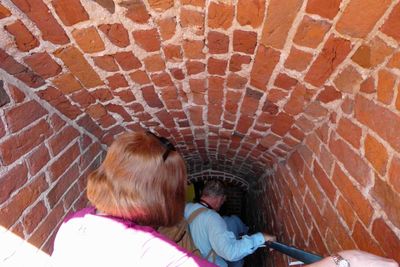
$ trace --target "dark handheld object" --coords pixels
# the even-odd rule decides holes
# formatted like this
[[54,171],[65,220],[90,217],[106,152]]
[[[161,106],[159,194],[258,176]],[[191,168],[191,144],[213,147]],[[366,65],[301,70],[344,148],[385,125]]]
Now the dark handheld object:
[[309,264],[317,262],[323,259],[322,258],[322,257],[316,254],[304,251],[295,247],[290,246],[277,242],[269,241],[265,243],[268,247],[278,251],[302,262],[305,264]]

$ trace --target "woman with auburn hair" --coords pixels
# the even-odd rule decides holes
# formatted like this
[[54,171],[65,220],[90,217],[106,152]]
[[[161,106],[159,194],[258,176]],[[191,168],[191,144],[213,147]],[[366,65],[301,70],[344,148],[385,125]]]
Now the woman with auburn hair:
[[54,266],[216,266],[187,252],[155,231],[154,227],[174,225],[183,218],[186,181],[187,177],[185,164],[182,158],[171,143],[166,139],[155,135],[150,132],[133,132],[121,135],[111,145],[103,162],[100,167],[89,175],[87,187],[87,196],[93,207],[86,208],[68,217],[61,226],[55,239],[54,248],[52,259]]

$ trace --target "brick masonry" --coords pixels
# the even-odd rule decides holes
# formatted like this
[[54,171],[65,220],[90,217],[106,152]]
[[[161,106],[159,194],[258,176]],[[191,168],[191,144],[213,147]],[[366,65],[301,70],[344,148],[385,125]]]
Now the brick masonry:
[[[247,203],[255,203],[248,211],[248,220],[257,228],[267,227],[285,241],[324,254],[355,247],[398,259],[400,232],[400,140],[398,136],[400,121],[400,4],[398,0],[338,0],[322,1],[211,0],[111,1],[65,0],[43,1],[6,0],[0,3],[0,88],[1,224],[46,251],[51,251],[51,238],[64,215],[84,204],[84,178],[98,164],[102,153],[117,135],[124,131],[150,129],[172,140],[187,161],[189,175],[209,170],[217,172],[220,177],[236,177],[248,183]],[[283,266],[286,259],[275,254],[267,259],[260,253],[256,261]]]

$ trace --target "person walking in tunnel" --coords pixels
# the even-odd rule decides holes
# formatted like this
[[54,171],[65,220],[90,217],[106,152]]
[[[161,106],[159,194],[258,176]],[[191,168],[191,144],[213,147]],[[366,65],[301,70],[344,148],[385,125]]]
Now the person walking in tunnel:
[[[111,145],[101,166],[89,175],[87,185],[87,196],[92,206],[69,215],[59,229],[55,239],[51,265],[55,267],[86,266],[138,266],[151,267],[155,266],[186,267],[208,267],[217,266],[207,260],[197,257],[181,248],[154,230],[157,226],[172,226],[182,219],[184,212],[185,187],[187,178],[185,165],[181,156],[167,139],[158,137],[149,132],[140,132],[136,133],[126,133],[118,137]],[[245,255],[253,251],[267,240],[274,240],[272,236],[260,233],[234,242],[244,242],[237,246],[231,244],[217,251],[231,255],[230,259],[240,258],[238,251]],[[352,267],[398,267],[388,260],[375,256],[359,257],[366,254],[344,252],[343,256],[355,261],[356,265],[351,264]],[[204,223],[212,233],[223,240],[235,240],[233,233],[214,232],[218,229],[226,230],[226,226],[222,218],[214,211],[210,210]],[[210,189],[206,189],[201,203],[218,210],[224,200],[211,200],[223,190],[219,185]],[[314,267],[325,266],[334,266],[329,256],[319,264],[310,266]],[[202,246],[203,252],[208,243]]]
[[[227,227],[228,230],[234,233],[236,239],[240,239],[241,237],[242,236],[247,234],[249,229],[250,228],[246,225],[244,223],[240,218],[239,216],[235,215],[224,215],[223,218],[226,223]],[[244,259],[242,259],[237,261],[231,262],[228,261],[228,267],[242,267],[244,264]]]
[[89,175],[87,185],[87,196],[93,207],[88,207],[72,215],[64,221],[56,235],[52,257],[53,266],[183,266],[188,267],[203,266],[216,266],[209,262],[184,250],[158,233],[153,229],[159,226],[170,226],[181,220],[183,216],[185,199],[185,189],[187,177],[185,164],[182,158],[171,143],[166,138],[160,138],[149,132],[125,133],[118,137],[111,145],[103,162],[100,167]]
[[264,245],[265,241],[274,241],[275,237],[266,233],[257,233],[250,236],[244,235],[240,240],[236,239],[234,233],[228,230],[227,226],[224,220],[218,213],[226,198],[225,191],[223,183],[217,180],[209,180],[204,186],[199,203],[190,203],[186,204],[184,217],[188,219],[193,212],[198,209],[204,207],[208,208],[208,210],[199,214],[189,225],[190,229],[195,245],[200,251],[203,257],[216,264],[223,267],[228,266],[226,261],[237,261],[242,259],[246,256],[253,253],[256,249]]

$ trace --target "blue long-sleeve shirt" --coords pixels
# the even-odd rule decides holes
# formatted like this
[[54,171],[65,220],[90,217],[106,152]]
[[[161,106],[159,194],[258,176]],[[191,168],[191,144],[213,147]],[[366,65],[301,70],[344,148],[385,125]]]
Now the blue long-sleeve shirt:
[[[210,209],[199,214],[190,225],[190,229],[195,245],[200,251],[203,257],[207,257],[212,248],[217,255],[215,264],[222,267],[227,267],[225,260],[232,261],[237,261],[252,253],[259,247],[264,244],[265,241],[262,233],[257,233],[250,236],[246,235],[239,240],[237,240],[234,234],[227,230],[227,225],[221,216],[213,210]],[[185,209],[185,218],[188,219],[191,213],[197,209],[203,207],[200,203],[187,203]],[[207,259],[212,262],[212,256]]]

